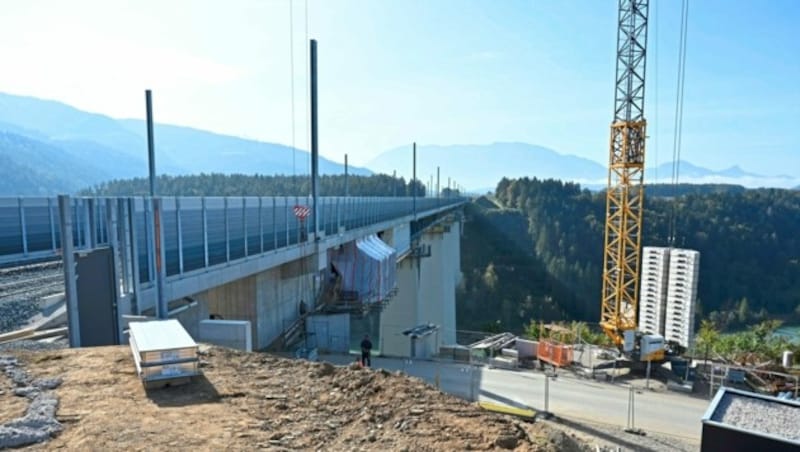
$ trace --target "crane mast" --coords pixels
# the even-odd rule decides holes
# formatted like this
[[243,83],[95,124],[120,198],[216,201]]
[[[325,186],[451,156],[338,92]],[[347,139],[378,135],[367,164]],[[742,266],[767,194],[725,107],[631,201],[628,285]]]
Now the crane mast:
[[610,130],[610,144],[605,231],[601,318],[601,327],[617,346],[622,346],[624,332],[637,329],[639,277],[644,188],[643,183],[645,155],[646,121],[644,117],[645,72],[648,13],[649,0],[619,0],[617,40],[614,118]]

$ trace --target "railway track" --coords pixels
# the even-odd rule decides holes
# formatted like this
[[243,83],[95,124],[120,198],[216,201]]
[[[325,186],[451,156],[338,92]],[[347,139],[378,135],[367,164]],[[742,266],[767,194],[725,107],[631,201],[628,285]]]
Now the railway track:
[[62,262],[57,260],[0,269],[0,333],[17,329],[27,324],[35,316],[40,313],[40,302],[42,298],[59,293],[64,291]]
[[63,291],[63,275],[56,271],[55,273],[41,276],[37,276],[21,279],[6,283],[0,283],[0,300],[17,298],[21,297],[26,298],[36,298],[41,296],[45,296]]

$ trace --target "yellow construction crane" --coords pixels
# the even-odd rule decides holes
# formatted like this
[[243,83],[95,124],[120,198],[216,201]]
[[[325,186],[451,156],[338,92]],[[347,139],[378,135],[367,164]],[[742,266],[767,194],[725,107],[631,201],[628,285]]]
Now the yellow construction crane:
[[658,336],[638,336],[637,329],[640,260],[644,189],[643,179],[645,160],[646,121],[644,113],[646,50],[649,0],[619,0],[617,39],[614,118],[611,127],[605,232],[601,317],[601,327],[614,343],[625,352],[637,355],[640,360],[661,360],[664,355],[664,340]]

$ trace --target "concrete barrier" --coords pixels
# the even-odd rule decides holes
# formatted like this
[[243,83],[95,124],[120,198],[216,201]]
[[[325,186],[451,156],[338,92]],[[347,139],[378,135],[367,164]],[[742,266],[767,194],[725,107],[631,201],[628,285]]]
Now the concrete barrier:
[[50,296],[43,297],[40,304],[40,308],[44,310],[50,309],[57,305],[57,304],[61,303],[65,301],[65,293],[57,293],[59,294],[48,295]]
[[200,320],[198,342],[202,342],[250,352],[252,351],[252,342],[251,323],[248,321],[234,320]]

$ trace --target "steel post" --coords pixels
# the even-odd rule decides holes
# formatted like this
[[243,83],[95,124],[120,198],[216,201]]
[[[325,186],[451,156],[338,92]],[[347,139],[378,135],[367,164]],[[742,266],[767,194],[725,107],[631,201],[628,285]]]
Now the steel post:
[[178,255],[178,259],[179,267],[178,271],[181,275],[184,271],[183,241],[182,232],[181,205],[180,201],[180,197],[175,196],[175,211],[176,219]]
[[264,235],[263,226],[263,197],[259,197],[259,203],[258,207],[259,217],[259,222],[258,226],[259,230],[259,247],[260,253],[264,253],[264,240],[263,233]]
[[549,413],[550,412],[549,407],[549,381],[550,377],[549,376],[545,374],[544,376],[545,380],[544,399],[545,413]]
[[244,244],[244,255],[245,257],[249,256],[248,243],[247,215],[247,198],[242,196],[242,216]]
[[121,257],[120,252],[122,248],[118,242],[117,217],[114,207],[114,199],[107,199],[105,204],[106,210],[106,221],[108,233],[108,244],[112,251],[113,273],[115,284],[114,288],[118,296],[124,295],[120,283],[121,265]]
[[117,223],[118,227],[117,236],[120,243],[120,250],[121,268],[123,281],[124,293],[128,294],[133,292],[133,286],[131,273],[131,263],[130,259],[131,251],[130,235],[127,227],[128,223],[126,204],[126,200],[121,198],[116,199]]
[[155,167],[154,144],[153,122],[152,109],[152,99],[151,90],[145,90],[146,104],[146,116],[147,136],[148,154],[149,176],[149,189],[150,197],[154,197],[156,193],[156,183],[155,178],[156,172]]
[[[135,311],[136,315],[141,315],[141,304],[138,298],[141,293],[140,287],[141,285],[141,280],[139,254],[138,245],[138,233],[135,218],[135,202],[134,198],[128,198],[127,202],[129,226],[130,239],[132,251],[131,264],[132,268],[133,288],[135,304]],[[146,221],[144,226],[147,226]]]
[[201,200],[202,226],[203,239],[204,259],[204,268],[207,268],[209,265],[209,257],[208,234],[208,219],[206,198],[202,196]]
[[97,224],[98,220],[96,212],[96,204],[94,198],[90,198],[87,200],[88,222],[87,220],[88,242],[88,248],[92,249],[96,248],[98,243],[97,230]]
[[277,231],[277,208],[276,197],[272,196],[272,220],[273,242],[273,251],[277,250],[278,246]]
[[163,319],[168,319],[168,301],[165,296],[164,289],[164,280],[166,276],[165,253],[165,248],[163,245],[164,237],[164,233],[162,225],[162,200],[159,198],[152,198],[153,208],[153,229],[154,245],[155,267],[155,283],[157,310],[158,318]]
[[436,177],[436,197],[439,198],[440,196],[440,168],[441,167],[437,166]]
[[23,250],[23,254],[26,255],[28,254],[28,248],[27,231],[25,215],[24,202],[22,197],[18,197],[18,212],[20,220],[20,229],[22,240]]
[[65,292],[67,311],[67,317],[70,347],[80,347],[80,328],[77,289],[77,278],[75,264],[74,248],[72,232],[72,220],[70,199],[68,195],[60,195],[58,198],[60,222],[60,229],[62,233],[61,245],[65,282]]
[[416,179],[416,144],[414,141],[412,151],[413,155],[412,176],[411,189],[412,193],[413,219],[415,220],[417,219],[416,196],[416,189],[415,185]]
[[310,92],[311,140],[311,180],[313,204],[312,209],[314,236],[316,241],[318,238],[319,226],[318,205],[318,179],[319,175],[318,162],[319,153],[318,144],[318,103],[317,80],[317,41],[312,39],[310,42]]
[[229,204],[227,195],[224,199],[224,210],[223,208],[224,216],[225,242],[226,250],[226,263],[230,262],[230,235],[229,214],[228,210]]
[[56,242],[56,230],[54,214],[54,207],[52,204],[52,198],[48,197],[47,202],[48,200],[48,212],[50,229],[51,243],[51,249],[54,251],[58,249]]

